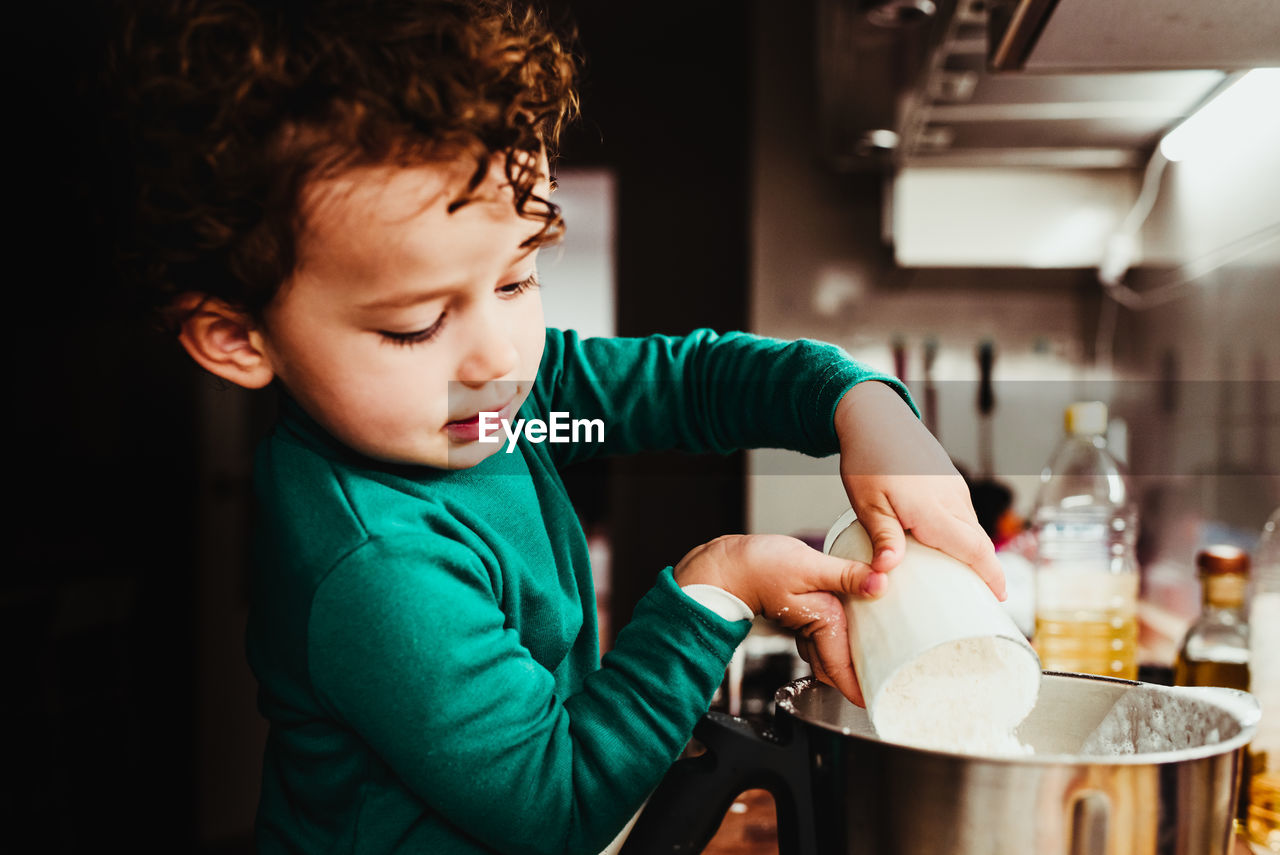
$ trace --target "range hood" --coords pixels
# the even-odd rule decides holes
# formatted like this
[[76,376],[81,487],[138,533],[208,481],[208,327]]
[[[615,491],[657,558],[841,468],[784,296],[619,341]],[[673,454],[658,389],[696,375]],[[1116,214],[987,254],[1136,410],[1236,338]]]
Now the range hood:
[[1239,70],[1280,64],[1280,10],[1274,0],[1025,0],[996,0],[990,3],[991,67],[996,70],[1065,71],[1180,69],[1208,69]]
[[1280,63],[1280,1],[1265,0],[818,0],[818,83],[823,151],[831,166],[842,171],[886,170],[914,166],[1046,167],[1096,169],[1135,168],[1144,163],[1162,136],[1230,81],[1234,71]]

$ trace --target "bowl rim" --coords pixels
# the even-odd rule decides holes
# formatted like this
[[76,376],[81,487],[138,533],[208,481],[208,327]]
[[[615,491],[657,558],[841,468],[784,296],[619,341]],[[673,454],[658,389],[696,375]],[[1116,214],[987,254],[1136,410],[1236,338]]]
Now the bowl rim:
[[1251,742],[1255,734],[1261,707],[1254,695],[1238,690],[1213,687],[1170,687],[1116,678],[1070,672],[1044,671],[1043,677],[1094,680],[1130,686],[1141,686],[1196,695],[1203,702],[1214,705],[1240,723],[1240,729],[1234,736],[1212,744],[1177,750],[1124,755],[1035,754],[1027,755],[993,755],[966,753],[914,746],[853,732],[837,725],[807,717],[796,708],[796,699],[807,691],[839,691],[811,677],[800,677],[780,687],[774,695],[776,709],[804,725],[816,727],[853,740],[919,755],[935,755],[941,758],[1004,765],[1033,766],[1142,766],[1180,763],[1224,755],[1243,748]]

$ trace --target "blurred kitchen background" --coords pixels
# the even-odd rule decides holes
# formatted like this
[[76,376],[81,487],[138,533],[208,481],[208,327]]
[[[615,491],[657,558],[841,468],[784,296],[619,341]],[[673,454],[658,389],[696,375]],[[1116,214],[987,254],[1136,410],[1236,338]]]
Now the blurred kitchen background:
[[[1007,486],[1013,520],[1028,514],[1040,470],[1062,434],[1062,408],[1081,398],[1110,404],[1110,448],[1129,465],[1141,504],[1143,572],[1159,567],[1157,623],[1146,664],[1171,665],[1171,643],[1198,611],[1195,550],[1215,541],[1251,549],[1280,496],[1280,94],[1276,73],[1254,75],[1238,112],[1205,115],[1211,135],[1165,166],[1159,142],[1256,67],[1280,66],[1274,4],[1236,0],[1196,13],[1197,4],[1061,2],[1037,35],[997,26],[1007,4],[944,0],[609,4],[556,0],[553,14],[578,24],[584,56],[583,120],[566,139],[558,177],[570,235],[541,264],[548,323],[606,336],[685,332],[701,327],[823,339],[905,379],[941,442],[973,480]],[[137,851],[249,852],[264,729],[243,655],[251,449],[272,423],[272,401],[208,379],[177,348],[134,319],[106,262],[114,226],[111,195],[122,183],[91,76],[110,8],[104,4],[54,22],[44,15],[21,26],[33,56],[15,80],[27,160],[12,170],[10,203],[25,225],[10,245],[28,273],[10,273],[18,480],[15,558],[0,590],[6,655],[3,721],[12,738],[8,828],[32,828],[46,851],[77,851],[118,841]],[[566,473],[596,556],[605,646],[657,572],[696,545],[726,532],[781,532],[818,540],[847,504],[832,459],[761,450],[712,460],[672,454],[597,463]],[[979,410],[983,353],[991,372],[985,412]]]

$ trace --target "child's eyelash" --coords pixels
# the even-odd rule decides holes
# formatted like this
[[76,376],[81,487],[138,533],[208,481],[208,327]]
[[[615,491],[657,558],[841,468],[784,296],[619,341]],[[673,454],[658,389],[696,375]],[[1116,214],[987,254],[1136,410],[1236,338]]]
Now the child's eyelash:
[[504,294],[513,295],[522,293],[532,288],[540,287],[536,272],[531,274],[525,279],[519,282],[503,286],[500,289]]
[[422,330],[405,333],[386,331],[379,331],[385,340],[397,346],[409,346],[424,343],[435,337],[442,328],[448,312],[441,314],[432,325]]
[[[404,333],[383,330],[379,331],[386,341],[397,346],[410,346],[427,342],[434,338],[442,329],[448,313],[446,312],[440,315],[432,325],[422,330]],[[506,296],[515,296],[540,285],[535,272],[522,281],[502,286],[498,289]]]

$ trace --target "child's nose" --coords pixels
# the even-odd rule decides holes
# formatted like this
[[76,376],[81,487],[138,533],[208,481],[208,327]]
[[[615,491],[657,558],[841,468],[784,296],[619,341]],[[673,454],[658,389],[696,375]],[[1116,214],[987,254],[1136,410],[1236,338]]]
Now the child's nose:
[[477,318],[470,331],[467,349],[459,366],[457,379],[466,384],[475,386],[510,376],[519,367],[519,355],[510,329],[493,317]]

